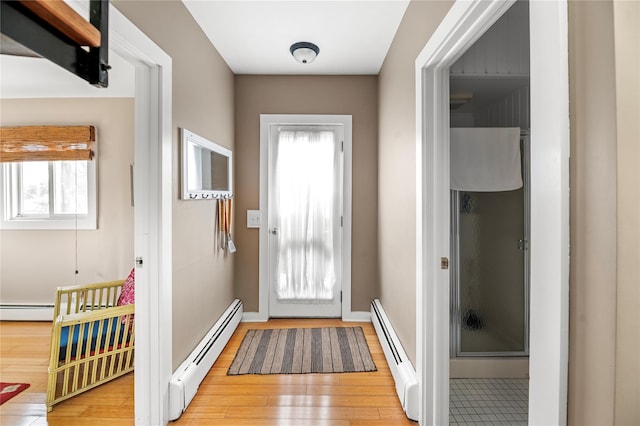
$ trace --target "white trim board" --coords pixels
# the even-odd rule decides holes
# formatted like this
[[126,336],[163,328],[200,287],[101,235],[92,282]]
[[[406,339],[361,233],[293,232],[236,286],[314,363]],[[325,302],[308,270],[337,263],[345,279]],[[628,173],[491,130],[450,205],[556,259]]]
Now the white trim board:
[[[370,312],[356,311],[351,311],[347,316],[343,316],[342,320],[345,322],[371,322],[371,317]],[[263,316],[258,312],[244,312],[241,322],[265,322],[269,320]]]
[[53,304],[18,304],[8,303],[0,305],[0,321],[52,321],[53,317],[54,308]]
[[268,208],[268,130],[270,125],[283,124],[342,124],[344,128],[344,173],[343,214],[344,218],[343,233],[343,250],[342,317],[343,321],[361,321],[365,315],[351,311],[351,238],[352,216],[352,119],[351,115],[313,115],[291,114],[260,114],[260,199],[261,225],[259,232],[259,311],[255,313],[245,313],[243,321],[267,321],[269,317],[268,300],[269,287],[268,272]]
[[[568,337],[569,202],[569,152],[567,8],[566,0],[552,2],[530,1],[531,75],[531,270],[529,424],[566,424]],[[417,165],[416,218],[416,297],[417,301],[416,348],[417,370],[421,393],[420,425],[439,425],[448,423],[449,359],[449,272],[439,268],[440,257],[449,257],[449,67],[513,4],[512,0],[474,0],[456,2],[416,60],[416,157]]]
[[[172,319],[171,315],[172,263],[172,211],[171,198],[172,178],[172,109],[171,87],[172,81],[172,71],[171,58],[110,3],[109,8],[109,29],[110,49],[135,66],[135,105],[134,172],[135,194],[134,229],[134,257],[142,259],[143,264],[136,267],[136,302],[135,401],[135,424],[142,426],[153,424],[165,426],[168,422],[168,385],[172,372]],[[88,3],[74,0],[68,2],[75,9],[87,13]]]

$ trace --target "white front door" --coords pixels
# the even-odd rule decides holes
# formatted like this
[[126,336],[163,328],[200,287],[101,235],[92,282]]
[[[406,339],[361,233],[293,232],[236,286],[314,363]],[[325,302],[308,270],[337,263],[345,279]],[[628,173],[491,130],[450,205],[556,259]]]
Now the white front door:
[[342,142],[344,130],[342,125],[309,125],[271,125],[269,131],[269,221],[268,225],[269,245],[269,313],[273,317],[341,317],[342,264],[343,166]]

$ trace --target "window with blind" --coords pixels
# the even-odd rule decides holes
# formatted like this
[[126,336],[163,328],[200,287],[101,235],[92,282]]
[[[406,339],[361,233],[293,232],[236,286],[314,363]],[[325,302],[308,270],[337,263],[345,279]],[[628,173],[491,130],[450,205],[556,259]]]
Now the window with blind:
[[94,156],[95,129],[91,126],[29,126],[27,127],[5,127],[0,130],[0,138],[2,145],[0,160],[2,167],[0,188],[2,192],[0,199],[2,220],[0,226],[4,229],[97,229],[96,194],[96,168]]

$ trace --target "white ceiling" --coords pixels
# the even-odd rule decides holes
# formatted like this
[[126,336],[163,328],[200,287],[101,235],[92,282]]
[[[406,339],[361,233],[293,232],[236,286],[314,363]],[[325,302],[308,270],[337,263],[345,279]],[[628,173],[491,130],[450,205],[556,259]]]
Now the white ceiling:
[[[235,0],[231,1],[213,0],[184,0],[185,5],[235,74],[351,74],[378,74],[408,4],[410,0],[292,0],[282,1],[260,0]],[[41,58],[35,58],[0,55],[0,98],[67,97],[134,97],[133,67],[111,50],[110,57],[111,70],[109,89],[98,89],[54,64]],[[321,52],[313,63],[304,65],[295,61],[289,51],[290,45],[299,41],[316,42]]]
[[[260,0],[254,1],[242,0],[226,1],[182,0],[204,32],[235,74],[323,74],[327,75],[344,74],[378,74],[408,4],[409,0],[308,0],[282,1]],[[301,64],[295,61],[289,51],[290,45],[300,41],[313,42],[319,46],[321,52],[312,64]]]

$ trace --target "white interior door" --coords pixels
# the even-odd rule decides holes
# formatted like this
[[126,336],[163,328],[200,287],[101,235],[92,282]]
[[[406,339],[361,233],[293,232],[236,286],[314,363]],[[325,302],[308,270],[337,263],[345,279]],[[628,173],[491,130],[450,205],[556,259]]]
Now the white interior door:
[[269,131],[269,224],[269,311],[271,317],[339,317],[341,313],[342,265],[343,163],[342,143],[344,130],[342,125],[271,125]]

